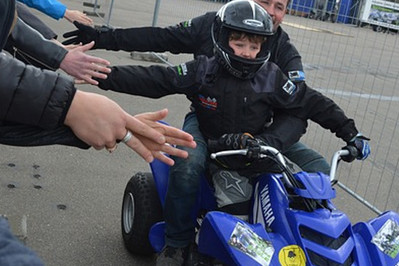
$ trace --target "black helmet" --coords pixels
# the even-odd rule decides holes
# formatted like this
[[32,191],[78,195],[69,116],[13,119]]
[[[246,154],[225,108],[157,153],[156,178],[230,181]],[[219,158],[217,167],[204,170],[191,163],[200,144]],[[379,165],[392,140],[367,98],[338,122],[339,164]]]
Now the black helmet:
[[261,6],[250,0],[234,0],[224,5],[217,13],[214,22],[212,25],[211,33],[214,46],[214,50],[215,56],[224,67],[233,75],[243,79],[252,78],[261,67],[269,60],[270,52],[266,50],[264,45],[262,45],[261,50],[258,54],[256,59],[247,59],[234,55],[233,50],[229,47],[228,42],[231,30],[265,37],[273,35],[273,24],[272,19],[265,10]]

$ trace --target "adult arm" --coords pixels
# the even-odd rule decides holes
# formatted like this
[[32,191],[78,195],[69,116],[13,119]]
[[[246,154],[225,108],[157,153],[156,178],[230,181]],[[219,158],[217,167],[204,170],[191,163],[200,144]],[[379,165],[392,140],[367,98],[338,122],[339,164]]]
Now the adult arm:
[[[0,122],[26,125],[44,129],[47,133],[54,129],[53,133],[60,132],[55,129],[68,125],[77,137],[86,143],[98,149],[106,147],[110,148],[115,146],[117,140],[123,139],[127,130],[131,130],[136,137],[127,144],[149,162],[156,158],[173,165],[173,161],[166,157],[162,152],[181,157],[187,156],[187,152],[174,148],[166,143],[195,147],[195,143],[190,135],[172,127],[156,124],[157,119],[162,119],[168,114],[166,110],[145,116],[134,117],[126,113],[113,101],[103,96],[86,92],[76,91],[73,80],[66,76],[55,72],[39,69],[32,66],[28,66],[19,61],[12,58],[4,53],[0,53],[0,77],[1,81],[0,86]],[[49,143],[41,145],[60,144],[69,145],[63,140],[50,139],[58,142]],[[71,134],[66,131],[62,130],[66,137],[71,137]],[[81,143],[75,144],[82,148]],[[76,141],[73,137],[70,141]],[[41,134],[35,130],[36,134]],[[35,145],[30,142],[30,146]]]
[[116,141],[123,139],[128,129],[135,135],[126,144],[148,162],[156,158],[170,165],[174,163],[171,159],[164,155],[163,152],[172,155],[180,157],[187,157],[187,153],[168,144],[186,146],[194,148],[195,146],[192,136],[178,129],[158,123],[157,121],[165,118],[167,114],[167,110],[163,110],[156,112],[143,114],[132,116],[123,111],[122,108],[113,101],[101,95],[78,91],[77,92],[68,111],[65,122],[81,140],[91,145],[96,149],[111,148],[116,146]]
[[62,74],[40,69],[26,65],[19,61],[3,53],[0,53],[0,81],[0,97],[2,100],[0,107],[0,121],[4,121],[36,126],[45,129],[53,129],[60,125],[65,118],[65,109],[69,106],[76,91],[73,80]]
[[307,86],[307,91],[305,95],[306,108],[309,118],[313,121],[317,123],[324,128],[327,129],[336,134],[336,136],[342,139],[346,142],[348,142],[351,140],[359,133],[355,126],[354,120],[347,117],[344,111],[332,100],[326,96],[319,92]]
[[354,121],[346,116],[343,110],[333,101],[331,99],[309,87],[305,82],[296,83],[295,86],[284,74],[276,72],[275,80],[278,88],[270,98],[270,102],[276,109],[285,109],[290,114],[304,120],[310,119],[326,129],[328,129],[346,142],[348,142],[358,134]]
[[69,74],[80,80],[83,80],[91,84],[96,85],[97,83],[91,77],[104,78],[107,76],[103,73],[109,73],[109,68],[105,67],[109,62],[103,59],[85,54],[87,50],[91,49],[94,43],[90,43],[86,45],[75,48],[69,51],[51,41],[44,39],[42,35],[38,32],[19,19],[8,41],[13,46],[15,46],[19,51],[32,60],[34,60],[44,65],[53,70],[60,68]]
[[93,20],[90,18],[84,13],[80,11],[76,10],[74,10],[66,9],[64,16],[65,19],[72,23],[75,21],[79,22],[86,25],[93,25]]
[[19,18],[25,22],[25,23],[33,28],[42,34],[45,39],[49,40],[56,39],[58,36],[49,26],[44,23],[41,19],[31,12],[31,8],[27,7],[26,5],[19,2],[16,2],[16,6],[18,17]]
[[42,64],[48,68],[54,70],[58,69],[61,63],[68,51],[62,47],[56,44],[51,41],[47,40],[37,31],[28,25],[20,19],[18,19],[17,23],[7,41],[9,43],[25,54],[29,58],[38,62]]
[[59,19],[64,17],[65,12],[67,8],[64,4],[56,0],[17,0],[19,1],[46,14],[51,17],[58,20]]
[[101,28],[96,29],[78,23],[74,23],[78,30],[64,34],[64,38],[70,38],[63,42],[65,44],[70,44],[87,43],[91,41],[95,41],[94,49],[120,50],[131,51],[146,51],[163,52],[168,51],[175,54],[182,53],[194,53],[195,55],[202,54],[210,56],[213,54],[213,46],[210,33],[211,27],[215,14],[214,11],[206,14],[178,24],[174,26],[170,26],[165,28],[157,27],[146,27],[119,29]]

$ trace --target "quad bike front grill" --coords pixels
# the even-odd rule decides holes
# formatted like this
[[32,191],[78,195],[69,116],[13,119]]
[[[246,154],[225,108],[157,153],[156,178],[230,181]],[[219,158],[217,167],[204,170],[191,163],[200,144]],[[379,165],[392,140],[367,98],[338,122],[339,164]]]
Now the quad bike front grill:
[[[302,239],[315,243],[319,245],[335,251],[339,250],[350,238],[350,233],[347,229],[342,232],[337,238],[331,237],[318,231],[316,231],[306,226],[301,225],[299,228],[300,235]],[[339,263],[321,254],[315,252],[310,248],[305,248],[312,265],[329,266],[341,266],[352,265],[354,261],[354,251],[352,250],[349,255],[343,263]]]

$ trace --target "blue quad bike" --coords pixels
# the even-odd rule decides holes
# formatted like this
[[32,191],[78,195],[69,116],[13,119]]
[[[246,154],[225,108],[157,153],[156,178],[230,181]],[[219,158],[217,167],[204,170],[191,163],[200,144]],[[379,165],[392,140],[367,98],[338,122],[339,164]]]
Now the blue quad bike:
[[[335,196],[336,192],[332,185],[336,182],[335,177],[336,170],[341,157],[350,154],[349,150],[343,149],[335,153],[332,160],[330,176],[320,173],[299,172],[294,174],[287,168],[285,158],[275,149],[268,146],[261,146],[261,156],[271,158],[282,170],[282,174],[274,174],[266,173],[259,176],[254,187],[249,223],[227,213],[216,211],[216,203],[209,180],[204,175],[195,211],[198,228],[196,240],[199,252],[213,258],[218,265],[293,265],[297,266],[308,265],[357,265],[362,266],[399,265],[399,214],[388,210],[372,220],[352,225],[346,214],[338,210],[331,201]],[[128,182],[124,192],[121,221],[123,238],[125,246],[131,253],[138,255],[148,255],[160,252],[164,245],[164,225],[162,211],[168,183],[168,166],[160,161],[154,161],[151,165],[151,173],[137,173]],[[244,150],[224,151],[212,154],[211,158],[248,153]]]

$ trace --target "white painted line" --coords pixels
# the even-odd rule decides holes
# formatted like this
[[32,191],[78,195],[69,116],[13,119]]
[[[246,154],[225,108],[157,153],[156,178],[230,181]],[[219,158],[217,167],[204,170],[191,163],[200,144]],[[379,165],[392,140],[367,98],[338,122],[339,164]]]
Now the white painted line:
[[318,88],[316,88],[314,89],[318,91],[327,94],[327,93],[330,94],[342,96],[346,96],[359,98],[370,99],[374,99],[378,100],[385,101],[399,102],[399,97],[395,96],[387,96],[371,94],[359,93],[344,91],[328,89]]

